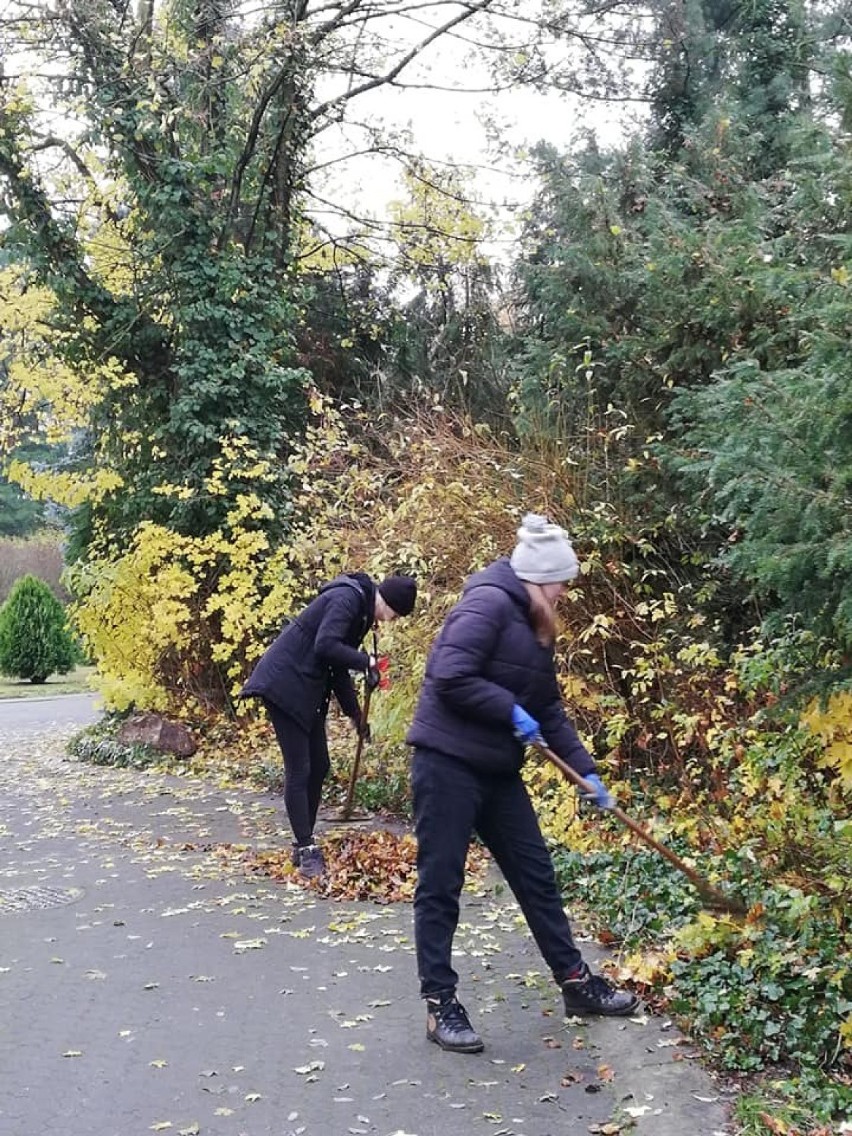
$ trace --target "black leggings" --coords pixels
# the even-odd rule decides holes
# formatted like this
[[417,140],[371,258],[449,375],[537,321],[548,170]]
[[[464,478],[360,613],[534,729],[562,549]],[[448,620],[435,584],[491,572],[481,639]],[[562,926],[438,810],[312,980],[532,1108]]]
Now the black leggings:
[[412,767],[413,806],[418,847],[417,858],[418,877],[414,901],[415,942],[422,997],[455,989],[458,979],[451,960],[453,940],[459,917],[459,898],[464,880],[466,855],[473,832],[477,832],[497,863],[518,902],[540,950],[556,981],[561,983],[583,960],[576,946],[556,882],[552,862],[521,775],[498,777],[475,770],[458,759],[421,748],[415,748]]
[[296,721],[273,703],[263,700],[272,723],[284,762],[285,780],[284,802],[288,817],[296,843],[301,846],[311,844],[324,781],[330,768],[325,728],[325,715],[318,711],[310,732],[305,731]]

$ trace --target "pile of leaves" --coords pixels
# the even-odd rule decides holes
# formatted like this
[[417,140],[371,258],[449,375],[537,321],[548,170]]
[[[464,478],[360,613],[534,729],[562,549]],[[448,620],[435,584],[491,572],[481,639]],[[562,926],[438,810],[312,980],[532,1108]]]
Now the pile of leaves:
[[[302,878],[291,862],[290,847],[262,850],[226,845],[217,848],[217,855],[242,871],[300,884],[327,899],[383,903],[410,902],[413,898],[416,881],[416,840],[410,833],[400,834],[385,830],[341,829],[323,838],[322,847],[328,870],[322,877],[309,880]],[[468,855],[467,876],[480,877],[485,870],[486,854],[480,847],[472,847]]]

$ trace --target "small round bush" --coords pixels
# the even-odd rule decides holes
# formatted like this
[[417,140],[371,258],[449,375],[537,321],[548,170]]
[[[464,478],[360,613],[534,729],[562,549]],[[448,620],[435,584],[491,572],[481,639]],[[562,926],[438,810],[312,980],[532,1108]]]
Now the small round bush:
[[76,653],[74,641],[68,629],[64,609],[45,582],[32,575],[27,575],[16,581],[0,611],[0,673],[42,684],[52,673],[65,673],[74,667]]

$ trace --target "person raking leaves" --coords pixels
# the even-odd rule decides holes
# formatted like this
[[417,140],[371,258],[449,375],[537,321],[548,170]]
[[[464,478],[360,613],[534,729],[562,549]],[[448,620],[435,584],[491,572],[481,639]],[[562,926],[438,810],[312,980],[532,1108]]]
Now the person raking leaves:
[[556,605],[566,582],[578,576],[579,563],[566,532],[540,515],[524,516],[514,551],[469,578],[431,648],[415,715],[406,739],[413,748],[411,776],[418,874],[414,903],[415,943],[421,995],[426,1003],[428,1038],[446,1050],[476,1054],[485,1047],[456,994],[458,978],[451,959],[469,843],[475,831],[489,849],[514,895],[562,995],[566,1014],[630,1015],[639,1000],[590,971],[573,939],[549,854],[521,774],[527,744],[541,739],[596,789],[591,802],[604,810],[614,803],[564,710],[555,667]]
[[[301,875],[309,878],[321,875],[326,868],[322,852],[313,837],[323,786],[330,768],[325,724],[332,693],[357,730],[363,729],[361,710],[350,672],[363,673],[370,688],[380,682],[375,626],[412,613],[417,595],[416,581],[408,575],[391,575],[377,585],[367,574],[355,572],[341,575],[322,587],[316,597],[287,625],[261,657],[239,695],[262,698],[282,752],[285,776],[284,802],[294,839],[292,857]],[[374,628],[374,652],[370,654],[359,648],[369,629]]]

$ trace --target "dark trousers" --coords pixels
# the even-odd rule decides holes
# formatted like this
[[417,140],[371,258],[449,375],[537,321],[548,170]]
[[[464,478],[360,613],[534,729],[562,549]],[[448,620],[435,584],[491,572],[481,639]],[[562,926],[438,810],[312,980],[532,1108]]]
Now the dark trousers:
[[412,795],[418,848],[417,857],[418,880],[414,900],[415,942],[422,997],[456,989],[458,977],[451,964],[452,944],[459,917],[459,899],[464,880],[466,854],[474,831],[490,851],[519,904],[537,944],[558,983],[583,962],[564,911],[551,860],[521,775],[498,778],[478,772],[463,762],[431,750],[415,748],[412,767]]
[[283,756],[285,777],[284,801],[288,817],[296,842],[301,846],[311,844],[324,781],[330,769],[330,764],[325,729],[325,715],[318,712],[309,733],[273,703],[263,700],[270,718]]

